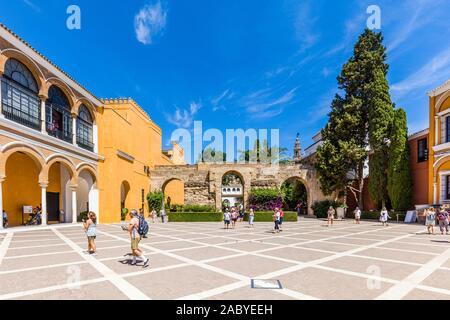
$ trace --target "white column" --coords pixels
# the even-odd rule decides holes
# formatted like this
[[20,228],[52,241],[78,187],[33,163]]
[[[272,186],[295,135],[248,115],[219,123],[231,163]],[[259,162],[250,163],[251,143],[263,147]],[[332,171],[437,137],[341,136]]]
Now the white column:
[[72,223],[77,223],[77,188],[72,186],[70,189],[71,189],[72,195]]
[[47,200],[46,189],[48,185],[47,183],[42,183],[40,184],[41,190],[41,209],[42,211],[41,216],[42,224],[43,226],[47,225]]
[[437,182],[434,182],[433,185],[433,201],[434,203],[432,204],[437,204]]
[[43,96],[40,96],[41,102],[41,133],[46,134],[47,134],[46,127],[46,100],[47,98]]
[[4,229],[3,228],[3,204],[2,191],[2,187],[3,179],[0,179],[0,211],[1,215],[0,230]]
[[77,135],[77,116],[73,114],[72,115],[72,128],[73,140],[73,144],[76,145],[77,145],[77,139],[76,141]]
[[439,125],[439,117],[437,116],[435,116],[435,146],[438,145],[439,131],[438,129]]
[[93,124],[93,135],[94,151],[96,153],[98,153],[98,128],[96,124]]

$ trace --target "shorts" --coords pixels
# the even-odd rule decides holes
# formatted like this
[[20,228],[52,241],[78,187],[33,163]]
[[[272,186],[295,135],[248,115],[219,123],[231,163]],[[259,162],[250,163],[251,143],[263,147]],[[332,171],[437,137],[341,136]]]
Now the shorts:
[[230,224],[230,220],[224,220],[224,222],[227,226],[228,225]]
[[232,221],[235,222],[236,222],[238,218],[233,218]]
[[436,224],[434,220],[432,221],[426,221],[426,226],[435,226]]
[[87,237],[89,241],[90,240],[95,240],[96,238],[95,234],[94,236],[89,236]]
[[131,249],[133,250],[137,250],[139,245],[140,239],[140,237],[138,237],[134,239],[131,239]]

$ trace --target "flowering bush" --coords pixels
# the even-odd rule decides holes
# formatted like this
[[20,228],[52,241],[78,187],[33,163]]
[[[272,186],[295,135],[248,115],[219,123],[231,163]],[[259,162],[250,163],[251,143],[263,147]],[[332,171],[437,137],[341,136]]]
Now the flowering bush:
[[256,211],[270,211],[277,207],[282,209],[283,204],[283,200],[281,191],[277,188],[273,188],[267,189],[259,188],[257,189],[252,189],[249,196],[249,204],[252,209]]

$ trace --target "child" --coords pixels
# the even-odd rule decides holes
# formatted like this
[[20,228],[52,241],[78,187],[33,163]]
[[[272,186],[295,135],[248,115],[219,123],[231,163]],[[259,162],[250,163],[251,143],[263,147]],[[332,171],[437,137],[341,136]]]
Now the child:
[[359,207],[355,207],[357,208],[354,211],[354,216],[356,224],[360,224],[361,213],[361,209],[360,211]]
[[434,228],[436,220],[436,215],[433,207],[429,209],[425,210],[426,224],[428,232],[428,234],[433,234],[434,236]]
[[225,229],[229,229],[230,221],[231,216],[229,211],[228,210],[227,208],[224,213],[224,227]]
[[97,222],[96,214],[93,212],[89,212],[86,221],[83,221],[83,226],[86,232],[87,237],[88,241],[88,248],[87,253],[92,254],[96,254],[96,247],[95,243],[96,233],[96,220]]
[[385,226],[389,226],[388,221],[388,219],[392,219],[391,218],[388,213],[387,209],[384,207],[381,212],[380,215],[380,222],[382,222],[382,225]]
[[333,225],[334,218],[335,214],[336,213],[334,208],[331,206],[330,206],[327,212],[328,221],[327,222],[327,226],[329,226],[329,227]]

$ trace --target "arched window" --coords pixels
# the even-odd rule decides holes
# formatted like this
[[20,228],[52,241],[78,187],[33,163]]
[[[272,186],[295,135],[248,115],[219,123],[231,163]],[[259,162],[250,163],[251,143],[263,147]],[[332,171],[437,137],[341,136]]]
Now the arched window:
[[68,142],[72,142],[72,128],[71,109],[70,105],[69,100],[65,94],[61,89],[54,85],[52,85],[49,90],[48,97],[49,95],[46,105],[46,112],[47,132],[51,135],[60,139],[64,140]]
[[1,82],[2,98],[0,102],[2,105],[2,114],[8,119],[37,130],[40,130],[41,125],[40,108],[40,101],[38,95],[39,89],[36,81],[30,70],[22,63],[15,59],[11,58],[6,61],[5,70]]
[[19,84],[33,92],[38,94],[38,86],[36,81],[34,77],[28,68],[18,60],[11,58],[6,62],[5,67],[4,75]]
[[94,147],[93,140],[93,120],[91,114],[85,105],[80,105],[77,122],[77,142],[79,146],[83,148],[88,150],[93,151]]

